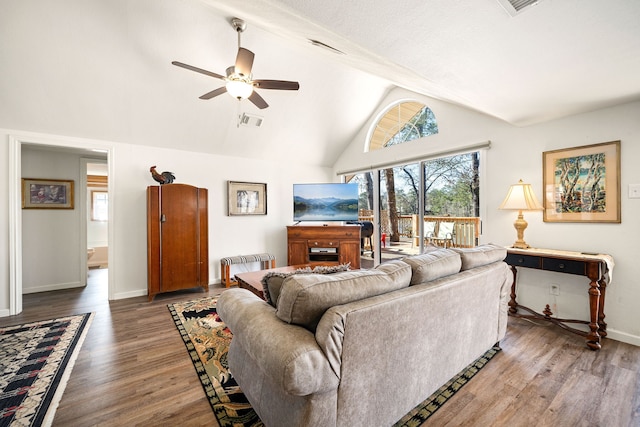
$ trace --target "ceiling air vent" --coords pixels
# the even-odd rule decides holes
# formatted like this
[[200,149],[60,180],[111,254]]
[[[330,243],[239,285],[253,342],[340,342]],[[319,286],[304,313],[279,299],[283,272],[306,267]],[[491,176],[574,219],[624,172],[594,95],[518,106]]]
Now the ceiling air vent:
[[497,0],[500,5],[512,16],[514,16],[518,14],[524,9],[539,2],[539,0]]
[[261,126],[263,122],[263,118],[259,116],[244,113],[238,117],[238,126],[259,127]]
[[311,44],[318,47],[325,49],[334,53],[340,54],[344,55],[345,53],[334,47],[317,40],[312,39],[308,39]]

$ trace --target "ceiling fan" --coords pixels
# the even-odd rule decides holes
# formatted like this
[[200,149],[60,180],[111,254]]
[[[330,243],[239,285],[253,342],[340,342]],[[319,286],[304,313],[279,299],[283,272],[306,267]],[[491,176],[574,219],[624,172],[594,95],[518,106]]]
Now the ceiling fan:
[[299,90],[299,83],[293,81],[253,79],[251,72],[254,59],[254,53],[247,49],[241,47],[241,34],[246,28],[246,23],[241,19],[237,18],[233,18],[231,23],[238,35],[238,50],[235,65],[231,66],[226,69],[226,76],[221,75],[196,67],[173,60],[172,64],[183,68],[203,74],[222,80],[226,82],[225,86],[218,88],[199,97],[201,99],[207,100],[217,96],[226,92],[239,100],[244,99],[248,99],[259,108],[262,109],[269,107],[267,103],[254,89]]

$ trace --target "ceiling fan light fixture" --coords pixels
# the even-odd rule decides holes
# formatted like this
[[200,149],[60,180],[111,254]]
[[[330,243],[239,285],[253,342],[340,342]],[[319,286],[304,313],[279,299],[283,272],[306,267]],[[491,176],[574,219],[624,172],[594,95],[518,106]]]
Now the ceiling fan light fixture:
[[252,94],[253,90],[253,86],[249,83],[242,80],[238,80],[228,79],[226,83],[226,89],[229,94],[235,98],[240,99],[246,99]]

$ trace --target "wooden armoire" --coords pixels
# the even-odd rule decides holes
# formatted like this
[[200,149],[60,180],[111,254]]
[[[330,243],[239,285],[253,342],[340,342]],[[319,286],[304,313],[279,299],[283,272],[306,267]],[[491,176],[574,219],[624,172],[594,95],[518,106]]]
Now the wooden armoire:
[[148,186],[147,191],[148,286],[148,297],[150,302],[156,294],[190,288],[201,287],[208,292],[208,194],[206,189],[183,184],[172,184],[157,186]]

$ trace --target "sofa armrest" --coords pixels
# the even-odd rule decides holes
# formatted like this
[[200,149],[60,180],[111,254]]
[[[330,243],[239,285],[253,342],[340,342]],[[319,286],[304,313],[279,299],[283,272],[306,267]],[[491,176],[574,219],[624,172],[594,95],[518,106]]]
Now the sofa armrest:
[[233,335],[230,351],[243,351],[249,357],[256,361],[261,370],[280,388],[290,394],[301,396],[337,389],[340,380],[331,368],[327,359],[318,345],[312,332],[302,327],[285,323],[276,317],[275,308],[245,289],[233,288],[223,292],[217,301],[217,311],[221,318],[231,331]]

